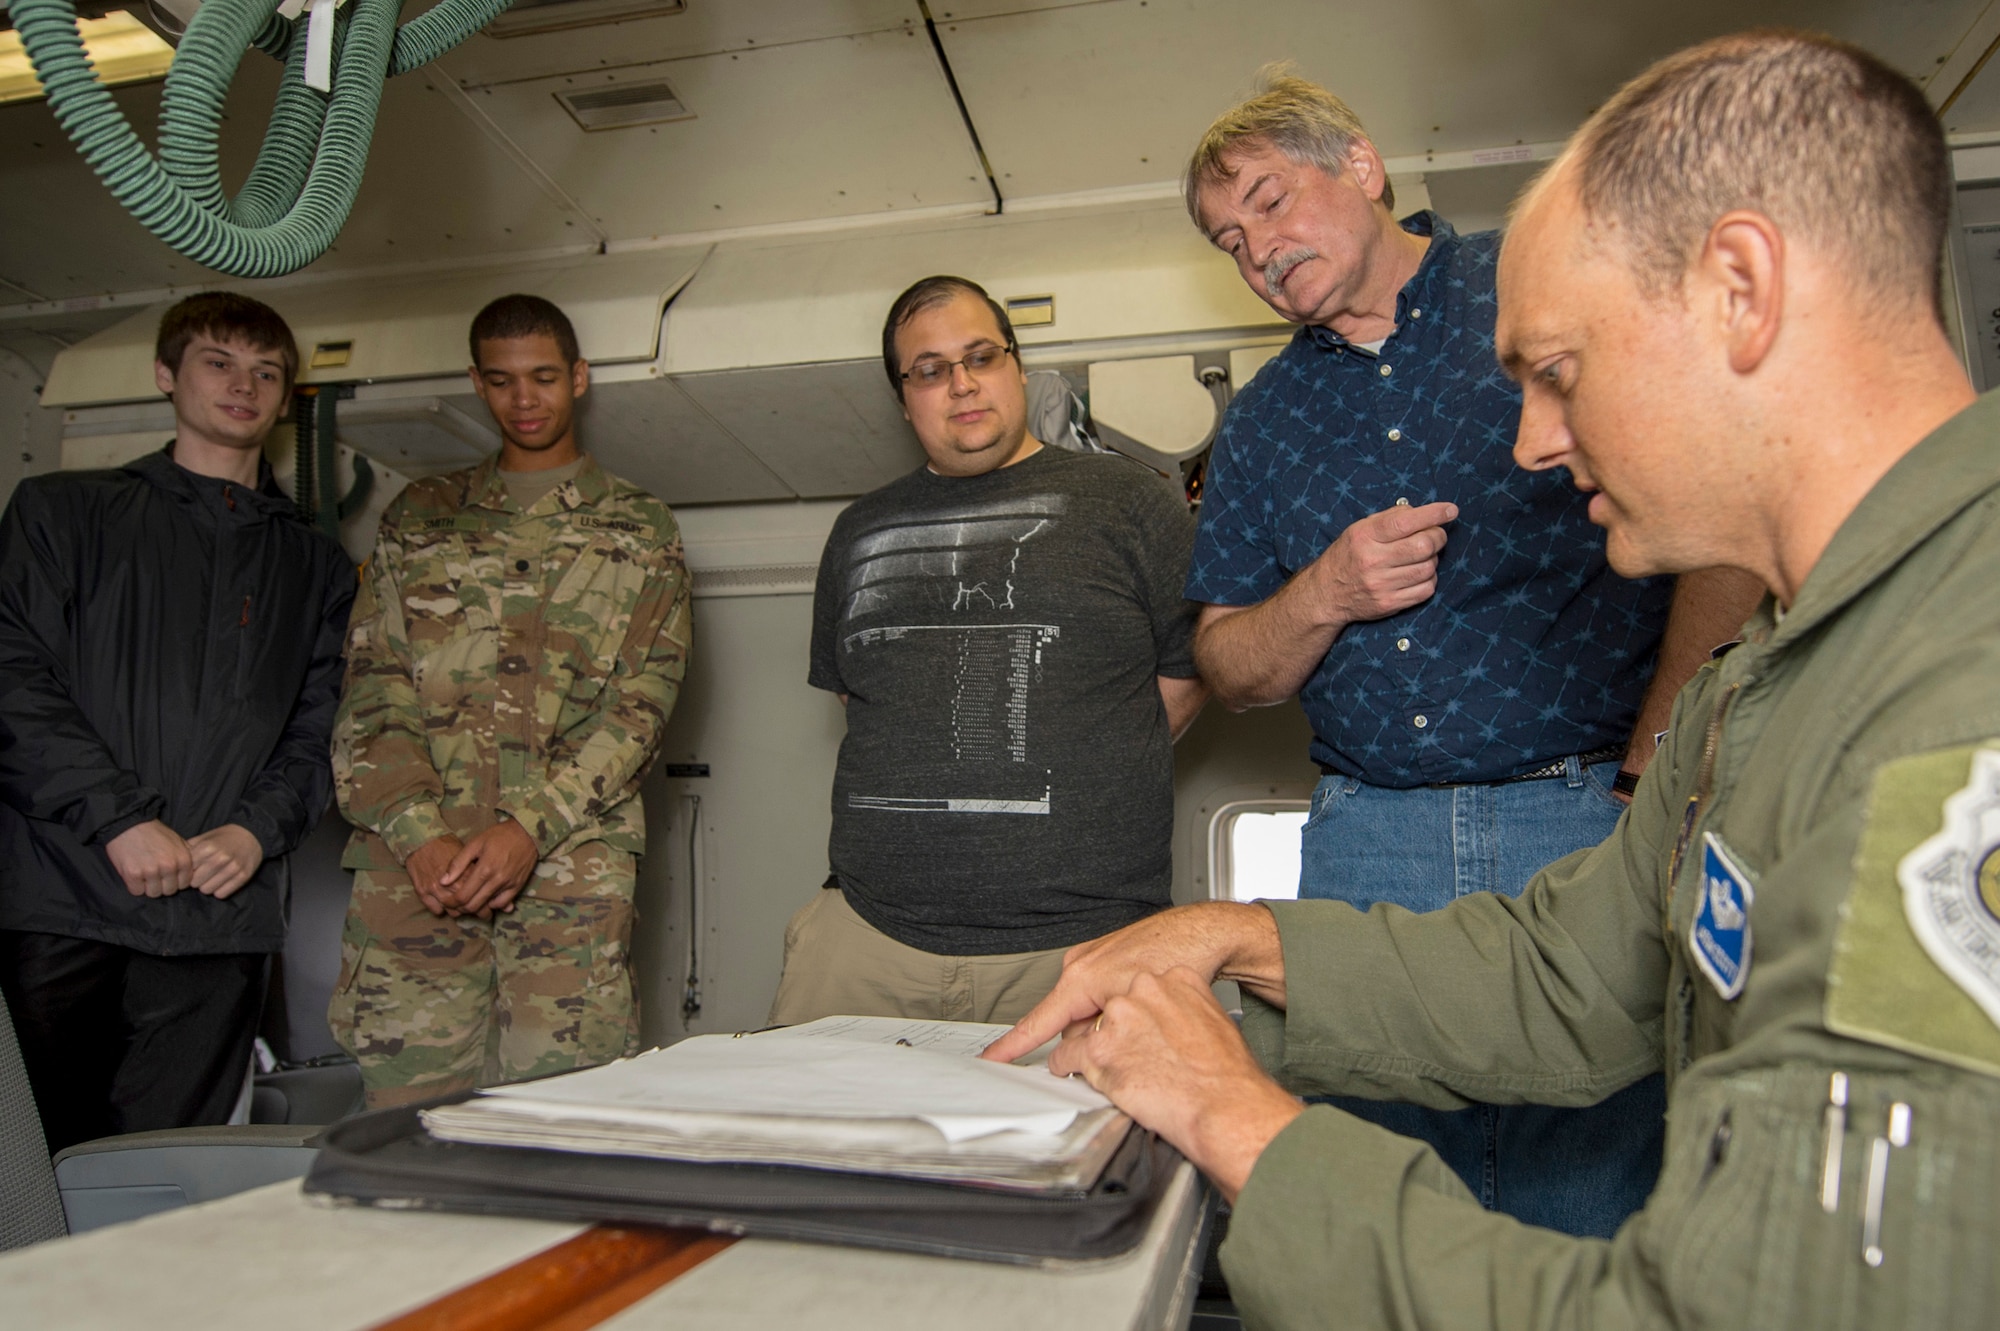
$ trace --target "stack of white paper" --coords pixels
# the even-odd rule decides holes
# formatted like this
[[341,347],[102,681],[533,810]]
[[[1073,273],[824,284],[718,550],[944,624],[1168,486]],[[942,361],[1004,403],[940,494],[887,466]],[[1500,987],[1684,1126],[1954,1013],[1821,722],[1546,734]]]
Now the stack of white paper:
[[975,1058],[1006,1026],[836,1016],[807,1025],[744,1036],[704,1036],[611,1065],[521,1085],[492,1088],[469,1101],[422,1114],[429,1132],[443,1140],[702,1161],[797,1165],[970,1182],[1035,1191],[1087,1190],[1124,1137],[1130,1122],[1083,1082],[1051,1078],[1038,1059],[1028,1066],[999,1065]]

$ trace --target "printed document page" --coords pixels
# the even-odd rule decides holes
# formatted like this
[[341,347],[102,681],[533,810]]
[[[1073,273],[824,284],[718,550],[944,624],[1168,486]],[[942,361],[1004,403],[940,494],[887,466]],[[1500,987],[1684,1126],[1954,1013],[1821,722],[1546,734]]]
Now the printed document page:
[[796,1164],[936,1178],[966,1179],[1046,1190],[1086,1188],[1124,1136],[1130,1122],[1082,1081],[1049,1077],[1041,1050],[1030,1067],[988,1063],[975,1058],[1006,1026],[833,1016],[807,1025],[742,1036],[701,1036],[618,1063],[534,1082],[494,1088],[462,1104],[423,1113],[432,1134],[451,1140],[696,1159]]

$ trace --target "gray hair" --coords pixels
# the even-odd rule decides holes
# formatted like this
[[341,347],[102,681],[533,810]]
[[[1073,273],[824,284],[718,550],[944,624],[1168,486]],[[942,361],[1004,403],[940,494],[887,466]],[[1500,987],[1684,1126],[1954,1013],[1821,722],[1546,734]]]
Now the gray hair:
[[[1324,88],[1293,74],[1288,63],[1272,63],[1259,69],[1255,94],[1214,120],[1191,156],[1184,178],[1184,200],[1189,214],[1199,228],[1203,223],[1197,203],[1202,188],[1235,178],[1236,170],[1227,160],[1246,147],[1270,146],[1298,164],[1314,166],[1335,177],[1345,169],[1346,156],[1356,142],[1368,140],[1359,118],[1343,101]],[[1394,190],[1384,176],[1382,203],[1394,211]]]
[[1654,295],[1678,291],[1717,219],[1735,208],[1761,212],[1796,238],[1844,260],[1857,283],[1890,300],[1919,300],[1936,311],[1951,189],[1945,137],[1924,96],[1908,79],[1858,47],[1817,34],[1766,29],[1715,39],[1666,58],[1620,89],[1581,129],[1567,152],[1585,213],[1615,223],[1643,288]]

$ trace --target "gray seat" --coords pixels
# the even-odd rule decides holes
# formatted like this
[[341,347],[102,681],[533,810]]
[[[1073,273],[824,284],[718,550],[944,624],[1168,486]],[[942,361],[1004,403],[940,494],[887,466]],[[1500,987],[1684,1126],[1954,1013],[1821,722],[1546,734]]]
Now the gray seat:
[[5,999],[0,996],[0,1250],[14,1248],[303,1175],[317,1152],[309,1144],[319,1128],[293,1125],[190,1128],[110,1137],[71,1146],[51,1163]]
[[251,1124],[329,1125],[362,1110],[365,1094],[360,1067],[350,1058],[343,1056],[301,1066],[282,1067],[276,1072],[258,1074],[254,1079]]
[[330,1124],[359,1111],[364,1106],[360,1068],[336,1043],[326,1017],[341,967],[343,927],[351,891],[351,875],[339,865],[349,829],[338,813],[330,810],[289,858],[289,919],[284,950],[275,958],[262,1033],[280,1068],[255,1077],[250,1122],[262,1124]]
[[25,1246],[67,1233],[57,1184],[4,996],[0,996],[0,1251]]
[[68,1233],[78,1233],[305,1175],[318,1151],[310,1144],[319,1127],[272,1124],[190,1128],[127,1134],[73,1145],[58,1154],[52,1164]]

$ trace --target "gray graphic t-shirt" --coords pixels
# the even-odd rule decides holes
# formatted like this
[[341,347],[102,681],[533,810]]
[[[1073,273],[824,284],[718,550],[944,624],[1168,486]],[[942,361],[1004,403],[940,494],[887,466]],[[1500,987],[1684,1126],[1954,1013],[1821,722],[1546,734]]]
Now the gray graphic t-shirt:
[[850,698],[833,791],[832,867],[851,906],[879,930],[912,947],[947,955],[996,954],[1068,946],[1130,923],[1168,904],[1171,878],[1172,744],[1156,676],[1192,677],[1192,628],[1198,607],[1181,597],[1194,525],[1175,487],[1125,458],[1043,449],[1023,462],[977,478],[945,478],[922,469],[854,502],[835,523],[818,571],[810,684]]

